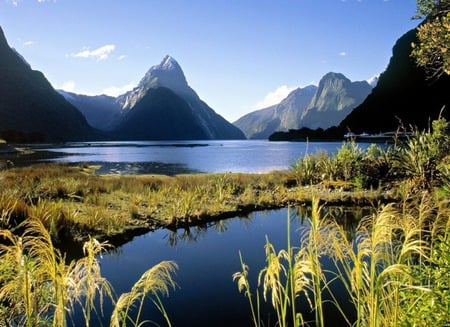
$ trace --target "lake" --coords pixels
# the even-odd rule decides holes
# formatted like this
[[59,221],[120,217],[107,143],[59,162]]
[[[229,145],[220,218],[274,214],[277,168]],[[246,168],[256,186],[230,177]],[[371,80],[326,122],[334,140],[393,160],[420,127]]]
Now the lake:
[[[177,141],[155,142],[103,142],[81,143],[69,143],[62,145],[42,147],[38,149],[59,152],[58,157],[51,160],[64,162],[97,164],[103,166],[97,173],[128,174],[172,174],[201,172],[208,173],[230,172],[257,173],[288,169],[293,162],[307,153],[312,154],[319,150],[323,150],[330,153],[336,151],[343,144],[339,142],[271,142],[264,140],[243,140],[239,141]],[[360,147],[367,147],[365,143]]]
[[[112,284],[117,294],[129,291],[142,273],[158,262],[165,260],[173,260],[180,266],[175,279],[179,287],[163,300],[174,326],[252,326],[248,302],[244,295],[239,293],[236,284],[232,279],[232,274],[241,270],[238,252],[242,252],[245,262],[249,265],[253,287],[257,284],[257,276],[264,263],[264,247],[266,234],[277,250],[286,247],[287,209],[271,211],[256,212],[248,217],[229,219],[203,226],[175,232],[160,230],[138,237],[100,259],[103,274]],[[258,173],[289,169],[293,162],[306,154],[314,154],[318,149],[331,153],[339,149],[342,142],[310,142],[226,141],[176,141],[172,142],[114,142],[68,143],[63,145],[43,146],[36,149],[59,153],[50,161],[93,164],[102,166],[96,173],[121,174],[142,174],[219,173],[229,172]],[[162,323],[161,316],[151,303],[146,303],[144,319]],[[299,230],[307,227],[298,215],[292,215],[292,240],[299,239]],[[327,306],[327,319],[332,327],[341,324],[337,312],[331,306]],[[266,304],[262,321],[268,326],[273,325],[275,320],[274,312]],[[302,302],[306,319],[312,319],[306,303]],[[108,324],[109,318],[99,322],[93,319],[92,326]],[[353,217],[344,219],[352,227],[357,220]],[[112,306],[106,305],[104,314],[109,317]],[[74,321],[76,326],[82,325],[82,319],[78,315]],[[367,143],[360,146],[365,148]]]

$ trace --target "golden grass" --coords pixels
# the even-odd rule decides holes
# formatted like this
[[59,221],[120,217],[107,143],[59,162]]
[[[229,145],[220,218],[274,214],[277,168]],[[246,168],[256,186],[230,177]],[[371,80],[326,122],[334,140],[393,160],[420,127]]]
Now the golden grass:
[[[139,320],[142,307],[145,298],[149,295],[170,325],[159,295],[168,295],[169,289],[175,286],[172,275],[178,267],[172,262],[165,261],[149,269],[134,286],[131,292],[121,295],[117,301],[114,300],[113,291],[107,280],[101,275],[100,266],[97,257],[108,246],[92,238],[84,244],[83,251],[85,256],[77,261],[66,263],[66,259],[58,249],[54,247],[50,234],[40,219],[29,219],[21,226],[24,230],[21,236],[14,235],[8,230],[0,230],[0,237],[2,241],[0,245],[0,303],[1,323],[10,326],[45,326],[66,327],[76,304],[81,310],[87,327],[91,324],[91,314],[102,314],[103,300],[105,296],[111,299],[115,304],[115,308],[111,318],[111,326],[126,326],[126,322],[133,321],[135,326],[142,324]],[[139,307],[136,317],[132,317],[131,306],[138,303]],[[99,307],[95,306],[96,299],[99,299]]]
[[310,203],[311,194],[331,203],[367,203],[371,198],[375,201],[380,198],[380,191],[367,191],[349,192],[336,183],[332,185],[328,182],[317,186],[297,187],[290,172],[276,172],[268,174],[202,174],[169,176],[153,175],[125,176],[94,175],[95,167],[79,166],[70,166],[62,164],[46,164],[0,172],[0,222],[3,227],[12,228],[22,221],[32,217],[40,219],[56,240],[60,236],[72,235],[74,239],[87,240],[90,235],[103,239],[122,234],[137,228],[151,229],[168,226],[174,227],[202,223],[203,221],[257,209],[280,207],[290,204]]
[[[404,203],[381,205],[377,212],[361,220],[351,239],[344,227],[328,212],[319,207],[317,199],[313,203],[311,215],[307,218],[308,228],[301,234],[298,248],[293,247],[288,236],[287,248],[277,252],[267,238],[265,249],[266,255],[266,266],[261,270],[259,286],[253,294],[248,281],[248,267],[243,261],[240,253],[242,271],[233,275],[240,291],[244,290],[249,301],[255,326],[260,326],[262,317],[254,308],[254,302],[258,303],[260,286],[265,300],[270,302],[277,313],[277,325],[282,326],[289,324],[293,326],[305,325],[300,311],[295,306],[295,302],[298,297],[305,297],[315,315],[315,326],[322,326],[333,324],[327,318],[323,310],[323,294],[326,292],[349,326],[385,326],[422,325],[420,321],[426,318],[427,324],[442,326],[442,322],[450,317],[441,311],[450,306],[450,293],[448,289],[450,274],[450,254],[442,252],[450,234],[450,211],[448,199],[437,199],[424,191],[421,197],[411,197]],[[333,293],[334,283],[340,283],[346,290],[356,313],[356,320],[352,322]],[[334,263],[334,270],[325,272],[320,258],[328,256]],[[439,258],[433,255],[440,248]],[[417,309],[419,302],[423,308]]]

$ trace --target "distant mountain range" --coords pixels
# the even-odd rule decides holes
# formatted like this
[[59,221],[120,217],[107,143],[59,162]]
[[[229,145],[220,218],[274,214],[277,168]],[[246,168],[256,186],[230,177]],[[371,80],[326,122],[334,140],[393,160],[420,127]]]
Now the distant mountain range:
[[[395,130],[401,123],[406,127],[412,125],[422,128],[428,127],[430,120],[437,118],[441,111],[446,118],[450,118],[450,77],[445,75],[433,80],[428,80],[423,70],[417,67],[411,57],[411,44],[416,41],[416,30],[412,30],[401,37],[394,46],[392,57],[385,72],[371,81],[374,89],[366,82],[352,82],[340,73],[327,73],[317,85],[294,90],[279,104],[247,114],[232,125],[207,105],[188,84],[180,65],[171,56],[166,56],[161,63],[150,68],[136,88],[118,97],[101,96],[89,96],[54,90],[41,72],[33,70],[21,55],[9,46],[0,27],[0,137],[9,140],[20,141],[119,140],[244,139],[244,134],[249,138],[265,138],[276,135],[273,139],[294,139],[310,135],[326,138],[339,138],[349,131],[356,133],[376,133]],[[283,130],[291,132],[273,133],[278,130]]]
[[56,90],[69,102],[81,112],[91,126],[103,131],[112,131],[117,125],[121,117],[121,108],[115,97],[104,95],[91,96],[78,94],[61,90]]
[[29,64],[14,50],[8,44],[2,29],[0,27],[0,137],[18,139],[25,141],[57,141],[91,139],[101,137],[94,129],[90,127],[85,118],[73,105],[68,102],[57,92],[53,88],[41,72],[32,70]]
[[356,106],[363,102],[372,89],[368,82],[364,81],[360,82],[352,82],[342,74],[330,72],[324,76],[320,81],[318,87],[312,85],[304,88],[299,88],[293,91],[283,100],[279,104],[263,109],[252,112],[238,119],[234,124],[242,130],[247,138],[267,138],[276,131],[286,131],[292,129],[298,129],[306,127],[312,129],[322,128],[323,129],[338,125]]

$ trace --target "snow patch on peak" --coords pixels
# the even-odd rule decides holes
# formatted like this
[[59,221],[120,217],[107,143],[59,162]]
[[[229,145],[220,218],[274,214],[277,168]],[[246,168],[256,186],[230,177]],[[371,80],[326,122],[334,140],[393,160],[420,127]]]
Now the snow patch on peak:
[[372,87],[373,89],[377,84],[379,79],[379,75],[376,75],[374,76],[367,80],[367,81]]
[[180,67],[176,60],[172,57],[170,55],[166,55],[163,59],[159,66],[160,66],[161,69],[168,70],[179,69]]

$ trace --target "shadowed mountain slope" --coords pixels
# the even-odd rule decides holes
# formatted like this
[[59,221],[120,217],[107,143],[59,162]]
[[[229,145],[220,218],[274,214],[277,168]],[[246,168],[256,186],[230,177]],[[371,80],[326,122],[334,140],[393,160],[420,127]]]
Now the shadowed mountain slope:
[[0,132],[10,131],[16,133],[35,134],[41,140],[61,141],[91,139],[98,136],[88,124],[85,118],[75,107],[65,100],[63,96],[56,92],[41,72],[33,70],[16,51],[10,48],[0,27]]

